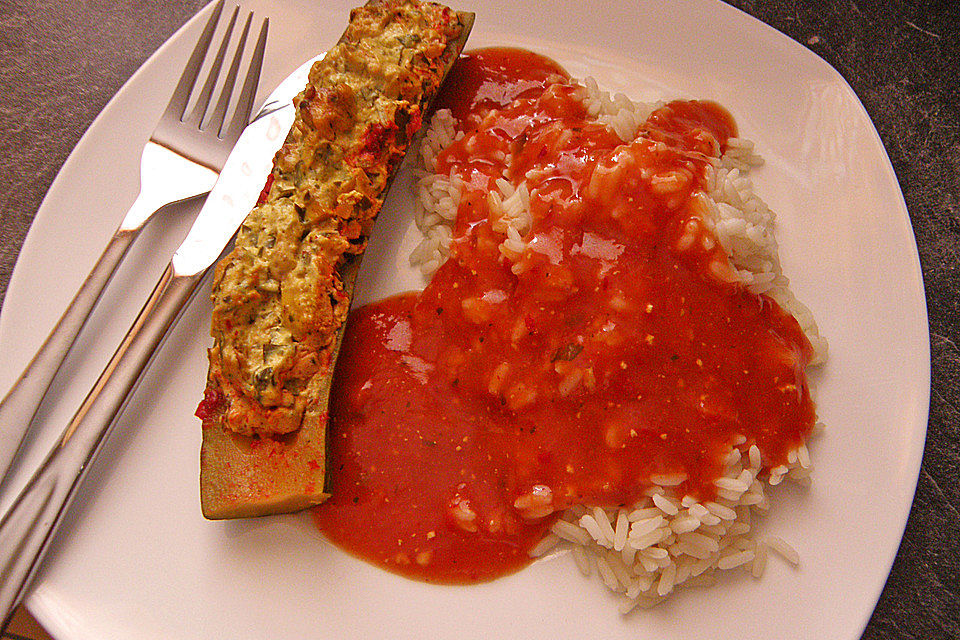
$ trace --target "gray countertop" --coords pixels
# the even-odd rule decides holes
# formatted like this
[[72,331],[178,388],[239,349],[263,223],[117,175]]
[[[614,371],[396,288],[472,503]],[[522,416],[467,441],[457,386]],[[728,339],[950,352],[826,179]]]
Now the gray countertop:
[[[878,130],[898,176],[917,239],[925,283],[930,322],[932,386],[928,437],[915,500],[892,572],[863,638],[872,640],[884,638],[960,639],[960,374],[960,53],[960,1],[854,0],[733,0],[732,4],[790,36],[826,60],[846,78],[864,104]],[[40,0],[0,0],[0,152],[4,160],[0,169],[0,297],[2,301],[20,247],[44,195],[64,161],[90,123],[131,74],[181,25],[205,3],[201,0],[98,0],[91,2]]]

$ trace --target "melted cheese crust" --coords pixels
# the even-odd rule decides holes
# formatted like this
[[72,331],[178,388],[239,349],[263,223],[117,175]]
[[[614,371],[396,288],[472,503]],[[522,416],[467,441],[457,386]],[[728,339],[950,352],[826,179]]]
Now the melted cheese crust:
[[212,337],[207,395],[216,400],[211,417],[228,430],[245,435],[271,435],[295,432],[306,421],[323,421],[327,407],[318,402],[329,382],[339,329],[346,320],[350,298],[338,271],[347,259],[363,252],[389,182],[421,121],[420,105],[426,94],[435,92],[442,77],[446,45],[458,36],[462,27],[456,13],[439,5],[398,0],[354,9],[345,37],[311,70],[308,86],[294,101],[297,112],[294,124],[274,160],[274,168],[260,201],[240,228],[234,250],[217,266],[213,295]]

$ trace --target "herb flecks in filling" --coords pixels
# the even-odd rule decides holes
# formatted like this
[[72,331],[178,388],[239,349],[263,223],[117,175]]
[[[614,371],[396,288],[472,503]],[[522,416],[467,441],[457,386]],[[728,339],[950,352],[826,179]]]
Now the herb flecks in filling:
[[295,122],[274,160],[274,168],[260,202],[239,230],[234,251],[217,267],[213,297],[211,366],[208,387],[223,395],[217,418],[226,429],[244,435],[276,435],[298,431],[309,413],[326,412],[316,401],[329,372],[332,348],[349,309],[349,298],[338,271],[347,261],[364,250],[390,178],[422,120],[420,111],[425,87],[436,86],[443,72],[444,50],[462,28],[456,14],[443,7],[409,2],[394,2],[354,10],[346,36],[311,71],[307,88],[295,99]]

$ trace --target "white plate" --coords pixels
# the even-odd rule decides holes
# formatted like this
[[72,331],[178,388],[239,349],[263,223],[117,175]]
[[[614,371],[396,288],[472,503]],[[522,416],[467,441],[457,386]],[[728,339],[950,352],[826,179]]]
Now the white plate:
[[[929,385],[927,319],[916,247],[897,180],[873,126],[853,92],[834,70],[794,41],[718,1],[696,0],[611,4],[586,0],[543,12],[517,2],[474,1],[477,21],[470,46],[510,43],[552,55],[574,75],[593,74],[607,87],[638,97],[712,97],[727,106],[769,162],[756,176],[757,190],[780,215],[781,255],[798,297],[810,304],[831,344],[831,361],[816,377],[820,412],[829,430],[812,448],[817,470],[810,490],[780,487],[763,528],[792,542],[803,558],[797,570],[771,560],[761,581],[733,575],[716,588],[682,593],[656,609],[620,618],[613,599],[596,581],[582,578],[568,557],[554,557],[494,583],[462,588],[432,586],[398,578],[346,556],[319,537],[306,514],[237,522],[207,522],[200,516],[197,485],[200,430],[192,411],[202,394],[209,304],[204,297],[189,308],[125,412],[118,430],[92,471],[30,598],[29,607],[54,636],[64,639],[475,637],[858,638],[882,588],[900,540],[915,486],[926,428]],[[203,18],[193,20],[160,49],[111,102],[77,146],[45,199],[18,261],[0,321],[0,388],[7,388],[59,314],[136,192],[139,149],[157,118],[200,29]],[[82,341],[54,390],[63,407],[43,409],[46,426],[63,423],[111,351],[191,221],[189,214],[173,212],[147,230],[93,321],[97,334]],[[333,44],[346,21],[349,7],[341,2],[263,0],[249,3],[272,18],[264,94],[299,63]],[[378,231],[385,252],[369,251],[359,293],[365,300],[417,279],[392,278],[394,264],[406,269],[400,244],[412,241],[395,191]],[[43,438],[29,452],[39,456]]]

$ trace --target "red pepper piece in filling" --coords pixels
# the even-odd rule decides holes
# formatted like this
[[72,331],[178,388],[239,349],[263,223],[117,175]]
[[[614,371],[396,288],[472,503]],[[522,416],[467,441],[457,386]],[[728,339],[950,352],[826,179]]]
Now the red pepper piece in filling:
[[271,188],[274,181],[274,177],[272,173],[266,179],[265,185],[259,195],[257,202],[257,207],[265,203],[269,194]]
[[204,392],[204,397],[196,409],[195,416],[202,420],[206,420],[213,417],[221,411],[225,405],[225,397],[219,389],[207,388]]

